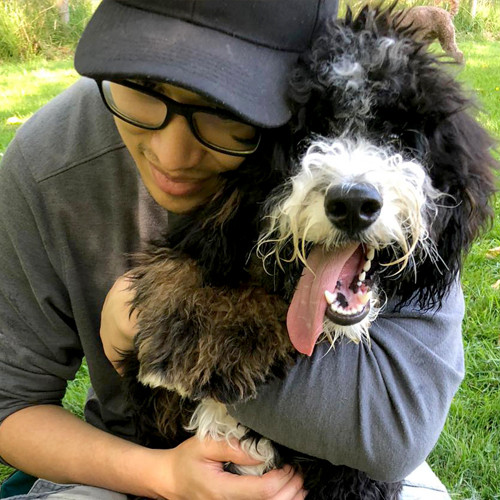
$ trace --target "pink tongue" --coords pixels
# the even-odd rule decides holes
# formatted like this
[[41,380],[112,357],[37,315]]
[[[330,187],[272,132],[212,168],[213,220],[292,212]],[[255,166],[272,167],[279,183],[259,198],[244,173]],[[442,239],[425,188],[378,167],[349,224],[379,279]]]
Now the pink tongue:
[[307,260],[308,265],[300,279],[289,308],[287,316],[287,326],[291,342],[298,351],[309,356],[312,354],[316,342],[323,329],[323,323],[327,303],[324,295],[325,289],[334,292],[342,268],[358,247],[358,243],[325,254],[321,247],[314,247]]

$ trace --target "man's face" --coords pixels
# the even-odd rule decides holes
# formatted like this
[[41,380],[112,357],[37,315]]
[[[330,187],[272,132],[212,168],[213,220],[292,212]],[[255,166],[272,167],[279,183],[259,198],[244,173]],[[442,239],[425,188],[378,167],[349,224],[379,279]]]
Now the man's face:
[[[217,152],[203,145],[194,137],[184,116],[175,115],[163,130],[146,130],[135,126],[115,117],[116,126],[124,142],[135,162],[145,186],[158,204],[169,211],[176,213],[186,212],[204,203],[217,192],[221,184],[220,173],[237,169],[245,158]],[[212,106],[209,102],[198,94],[167,84],[157,84],[154,89],[180,103],[204,106]]]

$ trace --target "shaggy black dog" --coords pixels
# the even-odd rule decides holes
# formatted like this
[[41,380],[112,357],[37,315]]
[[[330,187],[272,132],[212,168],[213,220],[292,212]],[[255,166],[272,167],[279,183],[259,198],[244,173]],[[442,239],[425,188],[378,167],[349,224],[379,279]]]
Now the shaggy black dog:
[[138,441],[151,446],[173,447],[194,432],[219,438],[238,437],[246,450],[265,461],[259,471],[235,470],[240,473],[257,473],[289,462],[303,471],[309,499],[397,499],[402,485],[372,481],[362,472],[299,455],[250,432],[227,414],[224,404],[255,397],[259,385],[274,377],[282,377],[300,353],[310,354],[323,335],[334,343],[342,335],[356,342],[369,341],[369,326],[387,298],[398,297],[401,305],[413,299],[423,309],[438,307],[458,273],[465,252],[492,215],[488,201],[494,190],[492,140],[469,114],[471,103],[445,66],[429,53],[393,10],[365,8],[354,18],[349,11],[344,21],[331,21],[317,37],[311,50],[302,56],[291,77],[292,120],[288,126],[269,135],[259,154],[225,177],[224,187],[212,203],[197,212],[175,218],[165,241],[145,252],[132,272],[139,326],[134,351],[124,355],[125,379],[137,419]]

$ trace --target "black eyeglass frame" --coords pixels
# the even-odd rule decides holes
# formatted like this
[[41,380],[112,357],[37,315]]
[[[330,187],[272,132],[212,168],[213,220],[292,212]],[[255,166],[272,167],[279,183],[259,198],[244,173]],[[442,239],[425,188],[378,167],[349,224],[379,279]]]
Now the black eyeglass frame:
[[[220,109],[213,109],[207,106],[196,105],[180,103],[160,93],[136,83],[126,80],[97,79],[96,81],[103,101],[108,110],[114,115],[126,122],[130,124],[146,130],[160,130],[166,127],[174,115],[180,115],[185,118],[194,136],[200,143],[209,148],[218,152],[234,156],[246,157],[254,153],[258,148],[262,137],[261,130],[257,127],[240,119],[234,113]],[[166,107],[166,115],[164,120],[159,126],[147,126],[121,114],[109,104],[104,92],[103,85],[105,81],[127,87],[155,98],[164,103]],[[197,112],[201,112],[233,120],[254,127],[257,136],[256,140],[256,144],[251,151],[237,151],[225,148],[212,144],[204,139],[199,132],[193,119],[192,115]]]

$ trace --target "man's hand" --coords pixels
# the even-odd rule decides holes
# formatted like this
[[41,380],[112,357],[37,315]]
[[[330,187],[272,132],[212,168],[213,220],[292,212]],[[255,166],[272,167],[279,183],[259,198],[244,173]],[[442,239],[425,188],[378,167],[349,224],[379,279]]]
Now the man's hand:
[[100,334],[105,354],[108,359],[119,373],[118,363],[121,358],[120,352],[132,350],[135,336],[137,332],[136,321],[137,323],[137,311],[131,312],[131,302],[134,296],[134,292],[130,288],[130,279],[125,275],[118,278],[108,293],[104,302],[101,314],[101,321]]
[[152,481],[158,486],[154,488],[158,498],[167,498],[171,500],[218,500],[222,499],[241,500],[303,500],[307,494],[302,488],[303,484],[302,477],[287,465],[282,469],[273,470],[261,476],[240,476],[224,471],[223,466],[226,461],[241,465],[255,465],[259,462],[249,457],[237,444],[231,445],[224,441],[216,441],[209,438],[201,441],[196,437],[192,437],[171,450],[153,450],[159,454],[159,462],[161,454],[168,454],[170,465],[164,468],[165,472]]

